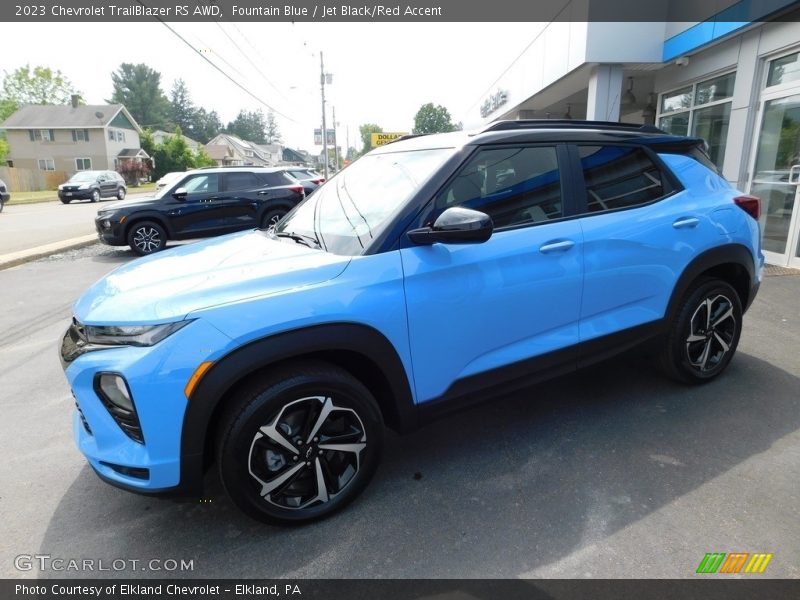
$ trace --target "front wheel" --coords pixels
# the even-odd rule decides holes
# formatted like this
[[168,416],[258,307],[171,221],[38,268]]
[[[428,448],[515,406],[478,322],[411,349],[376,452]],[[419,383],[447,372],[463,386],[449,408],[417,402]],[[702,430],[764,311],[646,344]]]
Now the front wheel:
[[383,421],[375,400],[367,388],[346,371],[322,362],[308,361],[287,365],[253,381],[232,398],[230,408],[222,420],[217,439],[217,462],[221,479],[228,495],[239,508],[254,519],[277,524],[301,523],[325,517],[342,508],[360,494],[371,478],[379,462],[383,438]]
[[126,192],[125,188],[120,187],[118,190],[116,195],[118,200],[124,200],[125,196],[126,196]]
[[132,226],[128,234],[128,244],[135,253],[140,256],[148,255],[166,248],[167,235],[163,227],[157,223],[148,221],[143,221]]
[[95,189],[92,193],[91,198],[91,202],[95,203],[100,201],[101,197],[100,191]]
[[718,376],[729,364],[737,348],[742,328],[742,306],[736,290],[726,282],[718,279],[703,278],[699,280],[687,291],[671,324],[667,341],[660,358],[661,366],[668,375],[682,382],[694,384],[707,382]]

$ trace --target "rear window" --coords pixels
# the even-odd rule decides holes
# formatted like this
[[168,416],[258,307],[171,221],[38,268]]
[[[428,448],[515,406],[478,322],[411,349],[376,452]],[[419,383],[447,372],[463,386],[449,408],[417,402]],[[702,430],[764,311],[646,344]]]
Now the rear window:
[[581,163],[585,182],[587,207],[589,212],[598,212],[642,205],[657,200],[665,195],[665,186],[662,172],[646,152],[641,147],[603,145],[605,146],[587,145],[579,147]]

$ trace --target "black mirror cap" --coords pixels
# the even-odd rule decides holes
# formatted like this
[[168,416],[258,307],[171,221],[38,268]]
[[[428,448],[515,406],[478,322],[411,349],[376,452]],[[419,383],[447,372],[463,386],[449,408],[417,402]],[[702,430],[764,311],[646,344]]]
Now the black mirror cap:
[[482,212],[460,207],[453,207],[446,210],[437,218],[432,227],[426,227],[409,231],[407,235],[412,242],[419,245],[430,245],[437,242],[458,244],[479,243],[487,241],[493,233],[493,223],[490,216]]

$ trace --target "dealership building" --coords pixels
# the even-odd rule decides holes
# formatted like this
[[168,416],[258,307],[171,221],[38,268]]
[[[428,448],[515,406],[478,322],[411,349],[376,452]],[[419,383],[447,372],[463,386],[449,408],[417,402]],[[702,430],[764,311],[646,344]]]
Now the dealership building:
[[778,0],[715,1],[703,21],[621,22],[580,21],[582,12],[599,0],[574,0],[566,4],[558,19],[541,26],[528,46],[491,86],[486,95],[473,107],[464,122],[488,122],[500,119],[584,119],[654,124],[671,134],[700,136],[707,141],[710,155],[724,177],[735,186],[762,199],[763,248],[769,263],[800,268],[800,203],[797,199],[800,175],[800,3]]

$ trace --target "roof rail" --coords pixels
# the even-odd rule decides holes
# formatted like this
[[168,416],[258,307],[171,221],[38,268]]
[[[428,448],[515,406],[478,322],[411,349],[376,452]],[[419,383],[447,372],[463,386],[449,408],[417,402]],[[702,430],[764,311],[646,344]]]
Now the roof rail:
[[522,119],[518,120],[504,120],[491,123],[480,132],[501,131],[506,130],[536,128],[558,128],[581,129],[600,129],[633,130],[645,133],[667,133],[653,125],[620,122],[562,119]]

